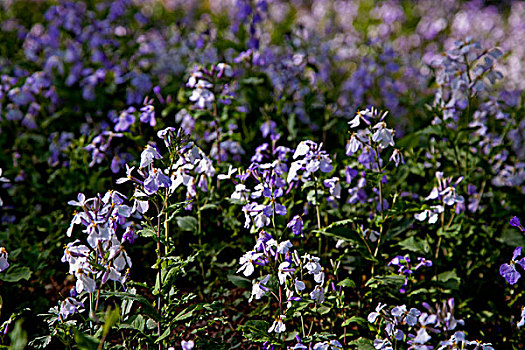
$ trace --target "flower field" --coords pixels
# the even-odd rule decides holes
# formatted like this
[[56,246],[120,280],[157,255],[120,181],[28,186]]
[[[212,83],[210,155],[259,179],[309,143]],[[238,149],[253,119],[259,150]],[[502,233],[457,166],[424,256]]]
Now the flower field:
[[525,250],[525,112],[525,3],[520,1],[296,0],[3,0],[0,9],[0,349],[301,349],[322,350],[525,349]]

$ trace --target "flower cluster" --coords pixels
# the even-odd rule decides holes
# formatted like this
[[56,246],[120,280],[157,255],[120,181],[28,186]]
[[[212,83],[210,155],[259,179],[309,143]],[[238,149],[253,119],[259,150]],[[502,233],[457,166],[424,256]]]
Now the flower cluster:
[[417,257],[418,264],[412,268],[410,258],[407,254],[406,256],[397,256],[391,260],[388,264],[388,266],[394,266],[398,267],[398,273],[405,276],[405,280],[403,284],[400,289],[400,293],[405,293],[408,283],[408,278],[416,271],[423,266],[428,267],[432,266],[432,261],[426,259],[422,257]]
[[[281,242],[276,241],[272,236],[263,230],[260,234],[253,249],[245,253],[239,260],[240,268],[236,271],[249,278],[255,271],[256,267],[268,273],[263,277],[253,282],[252,291],[250,301],[259,299],[268,294],[273,295],[281,304],[280,312],[267,332],[281,333],[286,331],[285,318],[294,303],[304,299],[309,295],[309,299],[318,304],[322,304],[325,299],[325,274],[320,263],[320,258],[307,253],[300,256],[297,251],[289,240]],[[312,275],[315,286],[310,293],[306,292],[306,284],[303,279],[304,275]],[[269,285],[270,280],[276,281],[278,285],[277,290],[272,290]]]
[[[422,221],[428,220],[430,224],[436,223],[440,214],[444,212],[446,206],[453,206],[457,204],[462,204],[464,201],[464,197],[457,194],[456,189],[457,185],[462,181],[462,177],[458,178],[454,183],[451,177],[445,178],[442,172],[436,172],[437,185],[433,187],[432,191],[424,200],[439,200],[440,204],[430,206],[430,208],[414,215],[417,220]],[[460,207],[456,206],[456,211],[460,211]]]
[[[408,309],[406,305],[395,306],[388,311],[386,304],[379,303],[375,310],[368,315],[368,321],[379,326],[384,338],[376,338],[374,341],[374,348],[380,350],[389,350],[394,349],[394,344],[398,344],[403,341],[408,345],[408,349],[419,350],[468,348],[465,346],[475,345],[475,349],[480,349],[493,350],[490,343],[484,343],[478,340],[470,341],[466,339],[465,333],[457,331],[447,340],[441,341],[437,344],[431,345],[432,334],[448,333],[455,330],[458,325],[464,325],[463,320],[454,318],[454,300],[450,299],[441,305],[437,304],[435,309],[431,307],[428,303],[422,303],[427,311],[423,312],[416,308],[412,308]],[[403,331],[406,327],[409,331]]]
[[103,196],[99,195],[87,199],[83,193],[79,193],[76,200],[70,200],[68,204],[80,208],[80,212],[75,211],[71,224],[67,231],[67,236],[71,237],[76,225],[84,226],[82,232],[87,235],[86,240],[88,245],[82,244],[78,239],[66,245],[62,261],[69,263],[69,273],[76,277],[76,284],[71,293],[72,297],[62,301],[60,314],[64,320],[69,314],[78,310],[81,302],[73,301],[74,297],[84,292],[93,293],[97,287],[97,280],[100,288],[109,280],[121,283],[124,289],[132,263],[125,249],[125,241],[132,243],[136,237],[130,219],[135,210],[124,203],[127,197],[116,191],[109,191]]

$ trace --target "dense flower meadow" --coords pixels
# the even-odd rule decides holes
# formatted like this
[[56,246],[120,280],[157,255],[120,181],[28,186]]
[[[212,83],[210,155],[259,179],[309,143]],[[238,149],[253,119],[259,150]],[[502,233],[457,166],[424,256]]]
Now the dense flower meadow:
[[525,15],[524,1],[293,0],[3,0],[0,9],[0,347],[8,349],[289,349],[328,350],[525,349],[525,251]]

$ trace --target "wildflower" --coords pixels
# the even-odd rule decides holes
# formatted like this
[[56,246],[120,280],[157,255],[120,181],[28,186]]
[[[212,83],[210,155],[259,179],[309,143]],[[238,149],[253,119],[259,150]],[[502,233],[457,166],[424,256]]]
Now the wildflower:
[[367,318],[367,319],[370,323],[374,323],[376,320],[378,316],[380,316],[382,310],[387,306],[386,304],[378,303],[378,304],[375,309],[375,311],[370,313]]
[[399,164],[400,161],[403,164],[405,164],[402,153],[401,152],[399,149],[394,149],[390,158],[389,157],[389,161],[394,161],[396,168]]
[[501,276],[505,278],[511,285],[515,284],[522,275],[516,270],[515,264],[518,263],[521,267],[525,269],[525,258],[523,258],[518,261],[515,260],[521,255],[521,251],[522,247],[518,247],[514,250],[512,259],[509,264],[502,264],[499,271]]
[[346,155],[350,156],[356,152],[360,149],[362,143],[357,136],[356,133],[352,133],[352,134],[347,144],[346,149]]
[[269,281],[270,275],[265,276],[261,281],[254,282],[252,289],[251,298],[250,296],[249,302],[251,302],[255,296],[256,301],[257,300],[261,299],[269,289],[264,285]]
[[375,339],[374,342],[374,348],[377,350],[393,350],[392,344],[390,340],[388,339]]
[[322,271],[322,268],[320,264],[319,265],[320,258],[311,255],[307,253],[301,257],[303,258],[303,259],[306,264],[304,266],[308,271],[309,274],[317,274]]
[[152,146],[148,144],[145,149],[141,154],[141,159],[140,168],[144,168],[153,163],[154,159],[161,159],[162,157],[155,147]]
[[190,350],[194,348],[194,341],[192,340],[187,341],[183,340],[181,342],[181,346],[183,350]]
[[379,122],[372,128],[377,130],[375,132],[372,136],[372,141],[379,143],[379,147],[383,149],[389,146],[394,146],[394,141],[393,134],[394,136],[394,131],[395,130],[386,128],[386,123],[384,122]]
[[250,251],[246,253],[240,258],[239,262],[242,266],[237,270],[237,273],[243,271],[244,276],[248,277],[249,276],[254,272],[254,262],[258,259],[264,254],[260,253],[257,253],[254,251]]
[[436,223],[439,217],[439,214],[443,212],[445,208],[441,205],[430,206],[431,209],[427,209],[420,213],[415,214],[414,217],[419,221],[425,221],[428,217],[428,221],[431,225],[432,224]]
[[295,279],[294,285],[297,293],[298,293],[306,288],[306,286],[304,282],[297,279]]
[[83,193],[79,193],[77,196],[77,201],[73,200],[68,201],[68,204],[74,206],[78,206],[82,207],[84,206],[86,202],[86,198],[84,194]]
[[91,271],[86,268],[79,267],[75,272],[75,274],[77,278],[75,289],[79,294],[84,290],[88,292],[89,293],[93,293],[96,288],[96,283],[85,271],[89,272]]
[[281,333],[286,331],[286,326],[283,321],[286,317],[285,315],[280,315],[280,316],[276,318],[272,325],[268,330],[269,333],[273,332],[277,333]]
[[[2,176],[3,171],[1,167],[0,170],[0,182],[11,182],[7,178]],[[0,207],[3,206],[3,201],[0,197]]]
[[515,215],[513,218],[511,218],[510,222],[509,222],[511,226],[516,227],[517,227],[523,232],[525,232],[525,228],[521,225],[519,218],[518,219]]
[[302,236],[303,225],[303,221],[301,217],[302,216],[296,215],[293,218],[287,225],[288,228],[292,228],[292,232],[297,236],[297,235],[301,235]]
[[290,267],[290,262],[286,261],[284,261],[279,265],[278,272],[278,276],[280,284],[284,284],[289,276],[291,276],[291,273],[295,271],[295,269],[291,268]]
[[520,314],[521,318],[520,320],[517,324],[518,329],[519,328],[523,326],[524,324],[525,326],[525,307],[522,307],[521,312],[521,316]]
[[413,326],[417,324],[418,318],[421,314],[421,313],[418,309],[412,308],[408,311],[405,305],[400,305],[402,306],[397,306],[392,309],[391,314],[391,315],[399,318],[403,321],[407,323],[408,325]]
[[311,299],[313,300],[318,304],[319,304],[323,303],[325,299],[324,294],[324,290],[320,285],[316,285],[314,289],[310,294]]
[[162,171],[156,168],[151,168],[148,176],[144,181],[144,190],[146,194],[150,195],[156,193],[160,187],[170,188],[172,183],[170,178],[162,173]]
[[154,106],[150,104],[153,102],[151,101],[145,101],[145,106],[140,109],[141,114],[140,115],[140,121],[144,123],[148,123],[152,127],[156,125],[155,112]]
[[166,146],[167,147],[169,147],[171,145],[173,136],[174,136],[176,129],[173,127],[165,127],[167,128],[158,131],[157,134],[158,137],[163,140]]
[[68,297],[60,303],[59,320],[63,321],[68,318],[69,315],[76,313],[79,309],[79,308],[84,307],[83,303],[71,297]]
[[340,198],[341,187],[339,183],[339,178],[335,177],[332,178],[324,180],[323,184],[324,184],[325,187],[329,188],[329,190],[330,194],[336,198]]
[[0,247],[0,272],[4,271],[5,270],[9,267],[9,264],[7,260],[8,258],[8,254],[5,248],[4,247]]

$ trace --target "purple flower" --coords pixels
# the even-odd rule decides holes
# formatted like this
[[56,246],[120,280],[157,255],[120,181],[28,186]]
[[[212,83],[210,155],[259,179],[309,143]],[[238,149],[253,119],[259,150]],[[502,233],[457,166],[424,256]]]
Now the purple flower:
[[135,116],[132,114],[136,111],[134,107],[130,107],[126,110],[121,112],[118,118],[117,123],[114,128],[114,130],[118,132],[120,131],[124,131],[128,130],[131,125],[135,122]]
[[521,251],[522,247],[517,247],[514,251],[512,259],[509,264],[504,264],[500,266],[500,275],[506,279],[508,283],[512,285],[516,283],[521,276],[521,274],[516,270],[515,266],[517,262],[521,267],[525,269],[525,258],[520,259],[519,262],[515,260],[521,255]]
[[148,124],[152,127],[156,125],[156,121],[155,117],[154,106],[150,104],[146,105],[140,109],[141,114],[140,115],[140,121],[144,123],[150,123]]
[[518,227],[519,228],[523,231],[523,227],[521,225],[519,218],[518,218],[515,216],[510,219],[510,225],[514,227]]
[[302,235],[303,225],[303,221],[301,217],[302,216],[297,215],[295,216],[294,216],[292,220],[288,223],[287,227],[292,228],[292,232],[296,235]]

